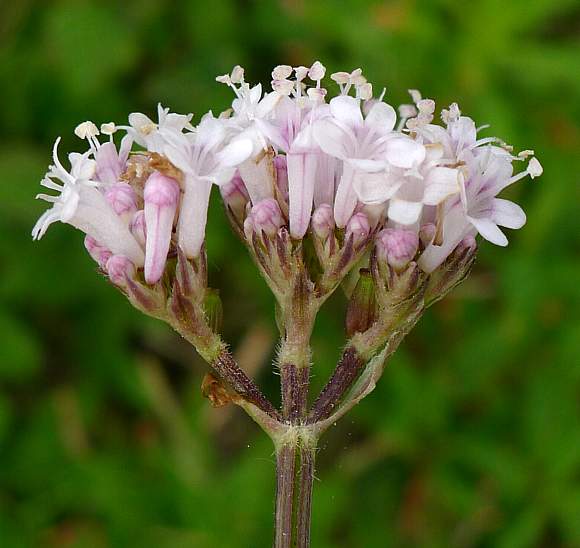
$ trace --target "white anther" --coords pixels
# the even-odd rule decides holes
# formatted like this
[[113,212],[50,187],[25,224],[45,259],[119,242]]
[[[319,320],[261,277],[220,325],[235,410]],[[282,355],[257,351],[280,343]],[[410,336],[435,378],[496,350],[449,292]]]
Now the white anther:
[[413,89],[409,89],[408,92],[410,95],[412,100],[415,104],[419,103],[422,99],[422,96],[419,90]]
[[230,77],[232,83],[242,83],[244,79],[244,70],[241,66],[237,65],[232,69],[232,71]]
[[319,61],[315,61],[311,67],[308,72],[308,76],[311,80],[315,81],[319,81],[323,79],[326,73],[326,68]]
[[308,67],[300,66],[294,68],[296,79],[299,83],[300,82],[307,76],[309,70]]
[[372,98],[373,93],[372,88],[372,84],[368,83],[359,86],[357,91],[359,96],[362,100],[368,100]]
[[117,128],[114,122],[108,122],[110,123],[105,123],[101,124],[100,128],[100,132],[105,135],[110,135],[114,134],[117,130]]
[[220,83],[226,84],[227,85],[231,85],[232,82],[229,74],[222,74],[224,75],[217,76],[215,80]]
[[524,160],[530,157],[534,156],[535,152],[532,150],[525,150],[523,151],[522,151],[518,154],[518,158]]
[[99,131],[97,127],[92,121],[86,121],[81,123],[75,128],[74,132],[79,138],[84,139],[88,139],[97,135],[99,135]]
[[283,80],[288,79],[291,75],[293,71],[292,67],[288,65],[277,65],[272,72],[272,80]]
[[342,71],[331,74],[330,78],[338,84],[345,84],[349,82],[350,78],[350,73]]
[[527,172],[532,179],[537,177],[541,175],[543,172],[543,168],[537,158],[533,157],[532,157],[529,163],[527,168]]
[[398,107],[399,114],[401,118],[409,118],[413,117],[417,115],[417,110],[415,106],[410,104],[403,104]]
[[418,109],[420,113],[429,114],[433,114],[435,111],[435,102],[431,99],[422,99],[416,103]]

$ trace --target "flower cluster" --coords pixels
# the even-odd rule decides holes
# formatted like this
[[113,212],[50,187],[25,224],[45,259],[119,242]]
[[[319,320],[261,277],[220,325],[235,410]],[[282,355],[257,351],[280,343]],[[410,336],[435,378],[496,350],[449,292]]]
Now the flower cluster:
[[[115,284],[123,286],[128,278],[139,275],[150,286],[162,280],[167,259],[179,251],[193,261],[202,253],[211,189],[217,184],[231,220],[248,242],[275,238],[281,229],[287,232],[290,243],[312,236],[321,257],[330,257],[329,241],[375,242],[376,256],[398,271],[414,260],[425,273],[431,273],[464,241],[477,235],[504,247],[508,241],[499,227],[520,228],[527,218],[519,206],[497,196],[503,189],[527,175],[537,178],[543,171],[531,150],[515,155],[511,147],[495,137],[479,137],[480,129],[453,104],[441,113],[442,125],[434,122],[435,103],[411,89],[412,105],[402,105],[397,111],[384,100],[384,90],[377,98],[360,69],[331,74],[339,93],[331,99],[322,84],[327,69],[318,61],[310,67],[277,66],[272,73],[272,91],[264,93],[260,84],[252,86],[245,81],[241,66],[216,79],[231,88],[235,95],[231,108],[217,117],[209,111],[194,127],[191,115],[179,115],[159,106],[157,122],[138,112],[130,115],[128,125],[81,123],[74,132],[89,145],[87,152],[69,154],[69,169],[58,158],[58,139],[53,149],[53,164],[40,184],[57,193],[37,195],[52,204],[33,228],[33,237],[38,240],[55,220],[68,223],[86,233],[85,248]],[[526,167],[514,175],[514,164],[526,161]]]

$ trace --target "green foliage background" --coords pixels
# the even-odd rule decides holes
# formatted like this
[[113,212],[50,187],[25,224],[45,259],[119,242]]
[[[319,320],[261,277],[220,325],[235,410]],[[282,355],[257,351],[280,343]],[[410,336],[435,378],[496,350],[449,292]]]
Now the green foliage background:
[[[98,274],[82,246],[82,235],[65,226],[54,226],[40,243],[31,243],[29,230],[44,206],[33,200],[56,136],[63,135],[63,150],[81,146],[71,131],[80,120],[123,121],[131,110],[154,113],[157,100],[179,112],[223,111],[231,97],[213,78],[240,63],[251,81],[268,82],[270,69],[278,63],[308,64],[319,57],[333,71],[361,66],[377,89],[387,85],[387,97],[394,105],[407,100],[406,88],[418,88],[444,106],[457,99],[464,111],[519,148],[535,148],[546,170],[542,179],[517,185],[507,193],[525,206],[529,221],[504,250],[483,243],[476,271],[459,290],[429,311],[395,356],[376,391],[322,440],[314,499],[314,547],[580,547],[580,327],[579,320],[580,8],[575,0],[264,1],[234,0],[190,1],[4,0],[0,6],[0,525],[1,547],[259,547],[271,544],[274,478],[273,448],[253,423],[235,409],[212,410],[198,389],[206,368],[193,351],[165,326],[141,316]],[[231,235],[216,200],[208,231],[211,282],[221,289],[225,310],[224,334],[272,397],[277,398],[277,378],[267,364],[275,349],[272,301],[241,246]],[[319,318],[314,339],[314,392],[328,377],[341,347],[344,301],[337,295]]]

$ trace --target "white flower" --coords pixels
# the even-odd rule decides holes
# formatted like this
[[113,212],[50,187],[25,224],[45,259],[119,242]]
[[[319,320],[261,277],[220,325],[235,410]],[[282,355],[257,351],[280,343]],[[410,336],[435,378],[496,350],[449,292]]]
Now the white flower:
[[59,161],[57,153],[60,137],[55,143],[53,150],[53,158],[54,164],[41,182],[42,186],[59,193],[55,196],[40,193],[37,197],[53,204],[39,219],[33,228],[32,235],[34,239],[40,239],[52,223],[58,221],[70,224],[82,231],[114,254],[126,255],[135,265],[142,266],[144,262],[144,252],[129,231],[127,225],[114,211],[97,187],[98,183],[91,180],[95,173],[96,165],[95,161],[89,158],[90,152],[83,154],[74,153],[69,155],[71,170],[67,171]]
[[[389,219],[397,224],[406,225],[415,225],[419,220],[424,206],[436,206],[452,195],[460,192],[460,175],[457,169],[439,165],[442,159],[443,149],[442,145],[429,145],[422,148],[422,154],[416,154],[415,163],[422,155],[424,160],[410,169],[406,169],[387,164],[385,171],[357,178],[354,185],[357,194],[360,201],[367,204],[383,203],[389,200],[387,214]],[[405,141],[401,139],[395,139],[396,146],[390,149],[397,148]]]
[[420,266],[427,272],[434,270],[453,250],[464,237],[479,234],[487,240],[497,245],[504,246],[508,245],[508,240],[499,227],[518,229],[526,223],[526,215],[520,206],[510,201],[495,197],[506,187],[528,175],[533,178],[540,175],[542,171],[541,166],[535,158],[531,159],[527,169],[513,176],[512,156],[500,147],[490,146],[475,149],[473,153],[464,153],[466,168],[464,190],[461,195],[446,202],[440,221],[441,225],[442,241],[429,244],[423,253],[419,261]]
[[141,113],[131,113],[129,116],[129,126],[122,126],[133,139],[137,143],[145,148],[150,152],[162,153],[169,133],[177,132],[181,133],[185,130],[191,130],[194,128],[190,124],[193,114],[183,115],[170,112],[169,108],[163,108],[161,104],[158,104],[158,123],[153,122],[149,117]]
[[[357,180],[363,180],[387,169],[390,164],[396,167],[410,168],[422,161],[425,154],[424,147],[411,139],[393,132],[396,121],[396,114],[393,107],[381,101],[375,101],[364,119],[360,107],[360,100],[346,95],[342,95],[330,100],[330,110],[331,116],[320,120],[314,125],[314,135],[322,150],[328,154],[343,161],[343,172],[335,195],[334,212],[338,227],[345,227],[356,206],[357,198],[354,185]],[[345,78],[348,83],[353,77],[349,75]]]
[[187,257],[196,257],[199,253],[204,239],[208,205],[212,184],[223,185],[230,182],[238,165],[246,160],[252,154],[253,146],[251,139],[237,138],[227,145],[226,143],[231,133],[231,125],[228,120],[218,119],[209,113],[203,117],[195,131],[185,134],[180,131],[167,131],[165,137],[167,141],[162,151],[173,164],[184,173],[183,193],[177,230],[179,244]]

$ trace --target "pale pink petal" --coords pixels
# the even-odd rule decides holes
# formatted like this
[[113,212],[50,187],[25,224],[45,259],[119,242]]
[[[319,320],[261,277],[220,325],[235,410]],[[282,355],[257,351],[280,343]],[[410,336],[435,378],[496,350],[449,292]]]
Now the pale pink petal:
[[390,132],[394,129],[396,122],[396,112],[392,106],[383,102],[376,102],[372,107],[366,116],[364,124],[367,127],[378,133],[383,134]]
[[384,202],[392,197],[401,186],[402,180],[391,177],[384,173],[376,173],[370,174],[361,172],[357,172],[353,182],[355,191],[360,201],[366,204],[375,204]]
[[253,150],[253,143],[247,139],[240,139],[232,142],[226,146],[217,154],[218,160],[221,164],[227,167],[235,167],[249,158]]
[[440,203],[448,197],[459,192],[460,188],[459,184],[458,171],[455,169],[444,167],[435,167],[429,171],[425,179],[425,187],[423,203],[427,205],[436,205]]
[[205,236],[205,232],[210,195],[212,187],[212,183],[192,176],[185,177],[185,191],[181,199],[180,213],[177,230],[178,238],[178,243],[185,255],[189,258],[195,258],[199,255]]
[[314,138],[322,150],[326,153],[334,157],[341,159],[346,159],[351,153],[353,148],[353,143],[352,138],[345,129],[339,126],[331,120],[327,119],[317,121],[314,125],[313,130]]
[[386,141],[386,158],[393,166],[407,169],[419,164],[425,159],[426,153],[425,147],[421,144],[409,138],[394,138]]
[[404,225],[412,225],[418,221],[422,210],[422,202],[412,202],[394,198],[390,200],[387,214],[389,219],[397,223]]
[[518,229],[525,225],[526,219],[526,215],[522,208],[513,202],[503,199],[496,198],[493,201],[491,218],[497,225],[512,229]]
[[352,167],[345,163],[341,178],[336,192],[334,208],[334,214],[337,226],[341,228],[345,226],[355,210],[357,202],[357,196],[353,186],[355,172]]
[[352,127],[357,127],[362,125],[363,121],[362,113],[360,107],[360,101],[350,96],[342,95],[332,99],[330,102],[330,107],[331,115],[341,122]]
[[318,154],[306,153],[292,153],[287,155],[287,163],[289,190],[289,216],[290,232],[293,238],[301,238],[305,234],[309,224],[313,201],[314,190],[317,168],[317,158]]
[[508,245],[508,242],[507,238],[499,228],[495,222],[488,218],[480,218],[468,217],[468,219],[481,235],[485,239],[495,244],[503,247]]

